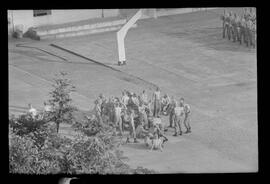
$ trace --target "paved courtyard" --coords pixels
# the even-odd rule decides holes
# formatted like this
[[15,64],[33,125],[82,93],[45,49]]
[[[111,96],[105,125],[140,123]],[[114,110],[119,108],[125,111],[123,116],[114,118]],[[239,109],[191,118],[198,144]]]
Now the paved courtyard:
[[[130,30],[125,40],[127,61],[127,66],[118,66],[116,33],[107,33],[73,38],[45,41],[35,41],[25,40],[24,44],[35,48],[16,47],[17,42],[9,41],[9,111],[15,113],[23,112],[29,102],[40,109],[43,103],[48,97],[53,75],[59,71],[67,71],[71,79],[77,88],[77,92],[73,94],[75,104],[82,110],[91,110],[94,100],[101,92],[107,95],[119,95],[124,88],[139,92],[145,89],[150,93],[157,85],[164,92],[179,98],[184,97],[186,102],[190,104],[192,109],[191,124],[193,133],[179,137],[172,137],[173,129],[167,133],[169,140],[163,152],[151,152],[144,147],[142,143],[124,145],[122,149],[128,158],[126,161],[133,166],[142,166],[162,172],[241,172],[257,171],[258,167],[257,108],[257,83],[256,50],[222,39],[221,32],[221,22],[218,14],[223,12],[219,9],[205,12],[199,12],[148,19],[138,21],[138,27]],[[88,60],[73,55],[63,50],[50,46],[54,45],[89,58]],[[167,124],[168,117],[162,117]],[[102,64],[91,62],[91,60],[97,61]],[[231,9],[236,12],[240,9]]]

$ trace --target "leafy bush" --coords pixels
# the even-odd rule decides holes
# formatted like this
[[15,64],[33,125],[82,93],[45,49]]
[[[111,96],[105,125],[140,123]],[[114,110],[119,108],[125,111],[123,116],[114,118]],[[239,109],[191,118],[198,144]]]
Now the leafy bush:
[[13,132],[14,133],[19,136],[27,136],[33,140],[35,145],[36,146],[40,149],[42,146],[43,148],[44,143],[50,132],[50,131],[48,128],[48,123],[46,120],[42,119],[38,119],[32,118],[32,116],[28,114],[24,114],[16,118],[12,118],[9,120],[9,124],[11,129]]
[[20,136],[10,132],[9,137],[9,169],[11,173],[16,173],[41,174],[56,173],[60,171],[60,168],[58,162],[58,156],[54,154],[51,150],[45,149],[39,149],[31,138],[27,136]]

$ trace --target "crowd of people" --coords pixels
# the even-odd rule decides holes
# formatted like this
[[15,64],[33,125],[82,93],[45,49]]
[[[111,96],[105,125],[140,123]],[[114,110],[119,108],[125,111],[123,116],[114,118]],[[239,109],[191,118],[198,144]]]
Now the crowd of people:
[[[151,149],[158,149],[162,150],[163,144],[168,140],[164,133],[170,128],[174,128],[174,136],[182,135],[184,133],[191,133],[190,120],[190,106],[184,102],[184,98],[179,99],[179,100],[166,94],[162,96],[159,88],[157,88],[149,98],[145,90],[143,90],[141,94],[137,95],[136,93],[124,90],[121,97],[114,97],[106,98],[102,93],[95,101],[95,106],[94,108],[95,116],[100,123],[104,123],[113,122],[115,126],[115,129],[119,129],[119,136],[123,136],[123,132],[126,128],[129,132],[126,142],[129,143],[132,137],[135,143],[138,143],[138,139],[143,138],[147,146],[151,147]],[[169,126],[166,127],[164,122],[162,122],[161,116],[168,116]],[[184,126],[187,131],[183,132],[183,126]]]
[[234,42],[239,42],[240,44],[245,43],[247,47],[251,46],[255,48],[257,36],[256,31],[256,9],[254,8],[244,8],[240,14],[233,13],[232,11],[228,13],[225,9],[223,15],[221,15],[221,19],[223,22],[223,29],[222,34],[223,38],[227,38],[226,37]]
[[[144,89],[141,94],[137,95],[136,93],[125,90],[122,93],[121,97],[112,97],[107,98],[101,93],[95,101],[92,117],[87,117],[95,119],[101,124],[111,124],[120,137],[123,137],[124,131],[128,130],[128,135],[125,143],[130,143],[132,138],[135,143],[139,143],[138,139],[143,139],[145,143],[149,148],[162,150],[164,143],[169,140],[165,135],[169,128],[174,128],[174,136],[182,135],[184,133],[191,133],[190,118],[190,106],[184,102],[184,98],[177,99],[166,94],[162,95],[160,89],[157,87],[150,97],[148,95]],[[52,111],[52,109],[49,104],[45,102],[43,111],[40,114],[30,103],[29,106],[28,113],[34,118],[41,118],[40,116]],[[161,116],[168,116],[169,125],[166,127],[164,120],[163,122]],[[182,132],[185,126],[186,131]]]

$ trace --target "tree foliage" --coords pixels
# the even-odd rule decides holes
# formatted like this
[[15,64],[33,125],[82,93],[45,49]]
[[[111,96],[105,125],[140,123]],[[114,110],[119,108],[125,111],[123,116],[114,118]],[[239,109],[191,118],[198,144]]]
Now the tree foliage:
[[61,73],[55,78],[54,79],[53,90],[49,93],[50,95],[49,103],[53,110],[50,114],[51,118],[52,121],[56,123],[57,127],[57,134],[59,131],[59,127],[60,123],[72,123],[74,119],[73,114],[73,112],[77,109],[72,105],[71,92],[75,92],[75,86],[73,86],[70,80],[66,78],[67,73],[63,72],[59,72]]

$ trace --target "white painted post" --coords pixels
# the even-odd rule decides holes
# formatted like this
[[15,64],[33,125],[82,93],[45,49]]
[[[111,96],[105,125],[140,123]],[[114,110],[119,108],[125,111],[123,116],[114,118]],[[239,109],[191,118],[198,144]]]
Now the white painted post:
[[117,36],[118,52],[118,56],[119,58],[118,65],[123,64],[125,64],[126,61],[125,50],[124,40],[128,30],[135,24],[137,20],[141,18],[142,14],[142,9],[140,9],[132,18],[128,20],[128,22],[117,32]]

